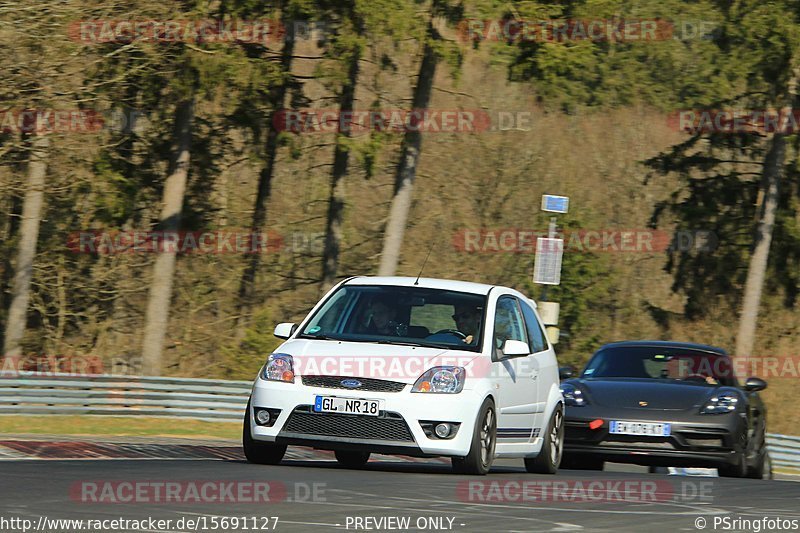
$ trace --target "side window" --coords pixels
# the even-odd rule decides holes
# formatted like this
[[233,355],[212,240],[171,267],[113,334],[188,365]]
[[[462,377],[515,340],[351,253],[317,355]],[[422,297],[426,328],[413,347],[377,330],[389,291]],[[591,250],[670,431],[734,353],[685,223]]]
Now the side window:
[[523,318],[516,298],[509,296],[503,296],[498,299],[494,324],[494,341],[496,350],[501,350],[506,340],[517,340],[528,343]]
[[533,354],[534,353],[543,351],[547,349],[547,342],[546,340],[540,324],[532,308],[526,302],[520,302],[527,327],[530,348]]

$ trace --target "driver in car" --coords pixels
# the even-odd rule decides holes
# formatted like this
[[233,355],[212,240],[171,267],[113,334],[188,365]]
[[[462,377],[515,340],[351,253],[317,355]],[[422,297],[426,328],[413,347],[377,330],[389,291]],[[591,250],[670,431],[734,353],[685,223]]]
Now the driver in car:
[[461,305],[455,306],[455,313],[452,317],[456,324],[456,329],[466,335],[464,342],[468,344],[472,344],[477,341],[478,333],[480,331],[482,315],[481,308],[476,306],[466,305]]
[[390,303],[383,299],[376,299],[371,302],[370,307],[371,317],[364,333],[375,335],[389,335],[398,336],[397,325],[395,321],[396,314],[396,310]]

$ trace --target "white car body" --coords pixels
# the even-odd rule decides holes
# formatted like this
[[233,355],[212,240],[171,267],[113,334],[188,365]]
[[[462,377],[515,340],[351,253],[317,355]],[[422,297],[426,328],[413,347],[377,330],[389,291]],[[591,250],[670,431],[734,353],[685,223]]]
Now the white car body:
[[[518,291],[506,287],[437,279],[394,277],[354,277],[339,283],[312,310],[275,353],[286,354],[304,362],[304,368],[325,371],[325,363],[333,358],[381,358],[390,365],[396,360],[399,369],[404,361],[424,361],[432,366],[457,362],[467,371],[463,389],[457,393],[410,392],[422,372],[386,379],[403,385],[399,392],[383,392],[376,390],[350,390],[333,383],[337,388],[310,386],[304,383],[303,368],[295,368],[294,383],[265,380],[262,369],[254,383],[247,418],[253,442],[311,446],[323,449],[353,449],[370,452],[422,456],[464,457],[469,453],[480,407],[487,398],[493,401],[496,419],[495,457],[533,458],[541,452],[548,421],[563,401],[559,386],[559,372],[555,353],[536,310],[536,304]],[[486,299],[480,352],[452,349],[303,338],[299,336],[314,315],[338,289],[357,285],[427,288],[480,295]],[[539,331],[528,334],[529,346],[542,349],[500,359],[495,344],[494,319],[499,298],[506,307],[514,298],[533,310]],[[330,415],[312,412],[317,396],[380,400],[384,413],[382,417],[355,415],[335,415],[355,429],[364,424],[367,429],[347,432],[324,423],[325,429],[316,429],[315,423]],[[421,424],[425,421],[444,421],[460,425],[454,437],[446,439],[427,434]],[[281,410],[268,428],[254,419],[255,409]],[[399,439],[395,429],[406,424],[410,434]],[[354,379],[368,382],[381,376],[350,375]],[[381,426],[386,416],[393,416],[392,429]],[[299,409],[301,423],[287,424]]]

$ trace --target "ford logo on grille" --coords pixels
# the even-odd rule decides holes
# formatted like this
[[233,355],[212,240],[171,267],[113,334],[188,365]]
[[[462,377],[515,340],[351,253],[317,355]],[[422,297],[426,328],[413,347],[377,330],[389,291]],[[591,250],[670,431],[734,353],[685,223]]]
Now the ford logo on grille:
[[340,382],[344,387],[351,388],[357,388],[361,386],[362,384],[361,382],[355,379],[345,379]]

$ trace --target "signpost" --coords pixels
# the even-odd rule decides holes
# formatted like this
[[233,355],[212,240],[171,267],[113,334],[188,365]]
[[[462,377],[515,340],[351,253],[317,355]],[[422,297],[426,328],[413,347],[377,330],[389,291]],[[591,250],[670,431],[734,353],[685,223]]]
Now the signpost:
[[[548,336],[552,344],[557,344],[559,335],[559,330],[556,326],[558,318],[559,307],[557,302],[547,302],[547,285],[560,285],[561,268],[562,264],[564,240],[556,237],[556,216],[551,217],[547,238],[537,238],[533,279],[534,283],[544,285],[542,293],[541,314],[547,313],[549,319],[545,322]],[[549,195],[544,194],[542,198],[541,209],[545,212],[560,214],[567,214],[569,206],[569,198],[565,196]]]

